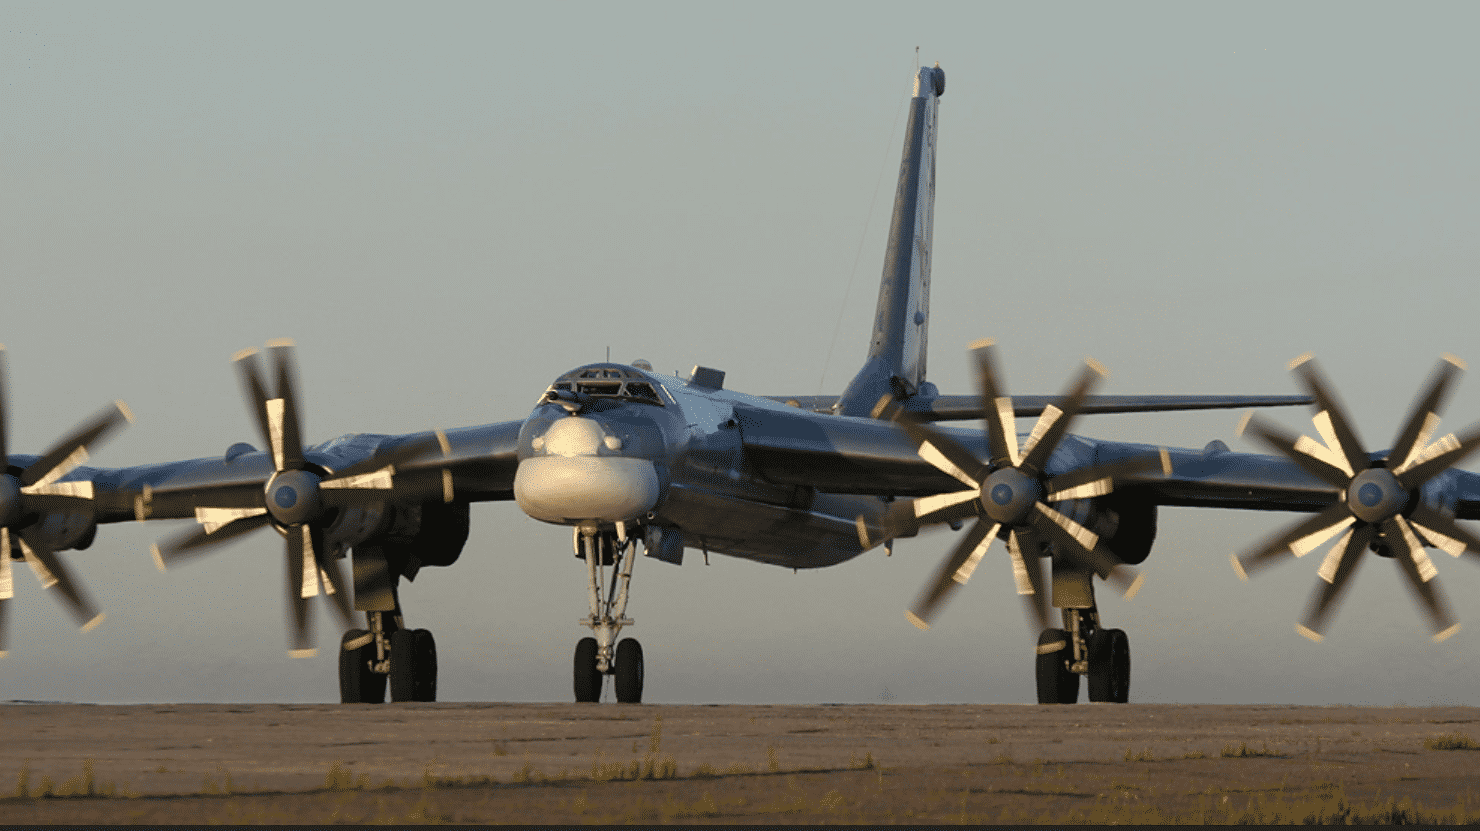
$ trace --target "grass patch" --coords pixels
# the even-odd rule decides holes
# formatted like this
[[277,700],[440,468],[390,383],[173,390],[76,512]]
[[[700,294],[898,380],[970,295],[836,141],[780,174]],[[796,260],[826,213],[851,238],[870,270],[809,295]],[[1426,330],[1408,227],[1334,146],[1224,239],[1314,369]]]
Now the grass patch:
[[1452,734],[1448,734],[1427,738],[1424,743],[1425,748],[1431,750],[1480,750],[1480,744],[1467,735],[1456,732]]
[[1124,761],[1131,762],[1149,762],[1156,761],[1156,758],[1149,748],[1145,748],[1138,752],[1131,749],[1127,748],[1124,755]]
[[1283,754],[1276,748],[1272,750],[1266,742],[1259,748],[1252,748],[1245,741],[1236,747],[1231,744],[1225,745],[1220,752],[1220,758],[1247,758],[1260,757],[1283,758]]

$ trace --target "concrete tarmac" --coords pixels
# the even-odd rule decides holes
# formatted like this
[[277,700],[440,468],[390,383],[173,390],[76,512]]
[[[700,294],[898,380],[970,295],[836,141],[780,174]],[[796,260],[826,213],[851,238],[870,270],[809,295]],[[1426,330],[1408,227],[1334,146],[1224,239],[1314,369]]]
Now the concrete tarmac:
[[368,705],[188,704],[126,705],[19,704],[0,707],[7,735],[0,756],[0,795],[9,790],[4,777],[28,763],[33,782],[47,775],[60,782],[76,775],[85,760],[94,759],[95,776],[147,794],[197,793],[204,777],[228,770],[239,785],[276,790],[300,790],[322,786],[327,768],[337,762],[373,779],[419,779],[429,767],[438,776],[493,776],[505,782],[527,764],[548,774],[588,771],[596,760],[621,761],[649,752],[660,716],[660,753],[673,757],[681,772],[706,763],[718,771],[737,765],[764,768],[772,755],[789,769],[842,767],[870,753],[884,767],[972,764],[999,758],[1062,762],[1123,760],[1128,750],[1163,759],[1198,753],[1217,758],[1225,746],[1244,744],[1289,755],[1311,752],[1334,758],[1376,753],[1410,755],[1421,752],[1428,737],[1463,732],[1480,742],[1480,707],[1327,707],[1127,704],[1035,705],[673,705],[437,703]]

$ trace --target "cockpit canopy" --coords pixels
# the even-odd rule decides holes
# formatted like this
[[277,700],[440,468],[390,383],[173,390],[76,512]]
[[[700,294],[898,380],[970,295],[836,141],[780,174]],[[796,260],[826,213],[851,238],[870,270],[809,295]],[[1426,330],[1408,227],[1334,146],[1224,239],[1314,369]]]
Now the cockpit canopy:
[[558,394],[566,393],[577,397],[595,399],[619,399],[663,406],[663,402],[655,386],[645,374],[630,366],[612,363],[599,363],[579,367],[561,375],[551,384],[542,400],[552,400],[565,397]]

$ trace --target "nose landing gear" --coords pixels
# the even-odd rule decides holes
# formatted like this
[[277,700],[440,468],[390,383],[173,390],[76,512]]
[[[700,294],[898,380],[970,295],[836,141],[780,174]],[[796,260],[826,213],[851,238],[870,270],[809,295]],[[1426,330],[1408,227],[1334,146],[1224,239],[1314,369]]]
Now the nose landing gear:
[[628,536],[626,524],[618,522],[613,530],[601,529],[593,524],[576,528],[576,555],[587,562],[589,616],[580,620],[580,624],[592,629],[593,636],[580,639],[575,650],[573,681],[576,702],[596,702],[600,700],[605,675],[614,675],[617,701],[623,703],[641,703],[644,679],[643,649],[637,640],[630,638],[616,641],[622,628],[635,622],[625,616],[633,565],[636,557],[638,541]]

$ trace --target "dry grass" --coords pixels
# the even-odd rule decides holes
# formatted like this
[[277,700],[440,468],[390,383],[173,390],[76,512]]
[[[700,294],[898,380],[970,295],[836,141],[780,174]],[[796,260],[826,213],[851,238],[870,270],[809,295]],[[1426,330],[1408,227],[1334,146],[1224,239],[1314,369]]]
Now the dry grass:
[[1431,750],[1480,750],[1480,744],[1467,735],[1456,732],[1452,734],[1445,734],[1425,739],[1424,748]]

